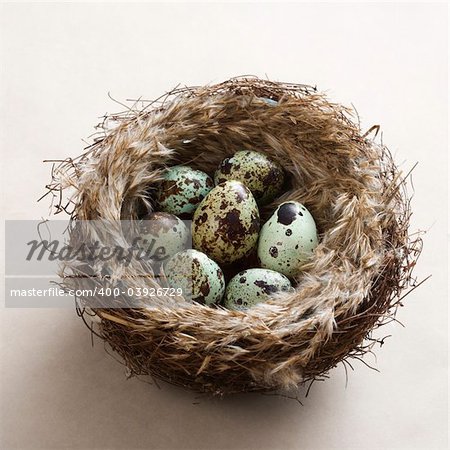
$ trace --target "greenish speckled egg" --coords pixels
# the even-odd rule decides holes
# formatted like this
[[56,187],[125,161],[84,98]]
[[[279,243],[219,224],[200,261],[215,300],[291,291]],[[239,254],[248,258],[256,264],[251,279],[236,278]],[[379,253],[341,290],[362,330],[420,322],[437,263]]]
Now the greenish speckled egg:
[[272,270],[257,268],[244,270],[231,279],[227,286],[225,294],[224,304],[226,308],[234,310],[244,310],[269,299],[274,294],[278,292],[289,291],[293,289],[291,284],[288,278],[282,274]]
[[262,267],[278,271],[291,278],[296,276],[302,271],[302,266],[310,260],[313,255],[314,250],[318,244],[318,238],[316,225],[314,219],[305,206],[298,202],[292,201],[288,201],[280,205],[261,229],[258,245],[258,257]]
[[201,304],[210,305],[220,302],[223,296],[225,289],[225,280],[221,269],[216,263],[203,253],[192,249],[188,249],[178,253],[171,258],[165,265],[165,272],[169,286],[173,288],[181,288],[184,296],[186,300],[190,300]]
[[143,217],[139,224],[140,239],[138,243],[139,246],[149,252],[151,256],[156,256],[158,260],[166,260],[177,253],[187,248],[190,243],[190,231],[183,221],[176,216],[165,212],[152,212]]
[[210,191],[194,213],[192,225],[192,240],[194,248],[205,253],[220,264],[229,264],[249,254],[256,246],[260,224],[258,207],[250,190],[240,182],[232,180],[220,184]]
[[187,166],[174,166],[169,168],[164,175],[164,178],[160,184],[157,199],[161,210],[178,216],[183,219],[190,219],[192,215],[200,203],[214,186],[213,180],[205,173]]
[[214,176],[214,180],[216,185],[229,180],[236,180],[241,182],[249,188],[259,205],[265,205],[274,199],[281,191],[284,181],[284,173],[282,167],[278,163],[261,153],[246,150],[237,152],[232,156],[227,158],[222,161]]

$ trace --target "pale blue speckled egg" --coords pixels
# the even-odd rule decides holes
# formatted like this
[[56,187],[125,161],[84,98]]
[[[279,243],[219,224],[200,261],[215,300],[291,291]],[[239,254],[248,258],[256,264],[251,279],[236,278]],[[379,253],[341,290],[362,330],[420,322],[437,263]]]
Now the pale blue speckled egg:
[[253,268],[240,272],[230,280],[226,289],[224,301],[224,306],[229,309],[236,310],[245,310],[261,302],[267,301],[272,296],[279,292],[291,291],[293,288],[288,278],[282,274],[272,270],[257,268]]
[[164,178],[160,184],[157,199],[161,210],[169,213],[174,214],[183,219],[190,219],[200,203],[214,186],[213,180],[205,173],[187,166],[174,166],[167,169]]
[[278,271],[291,278],[296,277],[301,271],[303,266],[312,258],[314,250],[318,244],[318,238],[316,225],[314,219],[305,206],[298,202],[292,201],[288,201],[280,205],[261,229],[258,244],[258,257],[261,263],[261,267]]
[[174,215],[163,212],[152,212],[143,217],[139,224],[140,238],[138,242],[139,247],[145,251],[149,251],[152,256],[156,256],[160,260],[166,260],[175,254],[187,248],[190,243],[190,231],[183,221]]

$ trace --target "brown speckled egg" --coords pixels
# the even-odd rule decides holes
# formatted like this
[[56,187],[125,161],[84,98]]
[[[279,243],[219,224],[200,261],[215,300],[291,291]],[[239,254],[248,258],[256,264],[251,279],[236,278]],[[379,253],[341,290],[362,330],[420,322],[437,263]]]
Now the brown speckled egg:
[[188,228],[182,220],[172,214],[161,212],[152,212],[143,217],[139,224],[140,239],[137,244],[146,251],[150,251],[152,255],[156,256],[161,260],[166,260],[175,254],[187,248],[190,243],[190,233]]
[[160,184],[157,199],[161,210],[178,216],[183,219],[190,219],[195,210],[203,199],[214,186],[213,180],[205,173],[187,166],[174,166],[167,169],[163,180]]
[[224,293],[225,287],[225,283],[224,276],[220,267],[203,253],[192,249],[188,249],[174,255],[165,265],[165,270],[169,286],[176,288],[181,288],[184,296],[186,300],[196,302],[201,304],[210,305],[220,302]]
[[192,224],[192,238],[194,248],[205,253],[220,264],[229,264],[249,254],[256,245],[260,228],[259,211],[255,200],[249,189],[240,182],[233,180],[220,184],[210,191],[195,212]]
[[259,205],[265,205],[274,199],[281,191],[284,181],[284,173],[282,167],[276,162],[265,155],[254,151],[238,151],[232,156],[223,160],[216,172],[214,177],[216,185],[229,180],[236,180],[241,182],[249,188]]

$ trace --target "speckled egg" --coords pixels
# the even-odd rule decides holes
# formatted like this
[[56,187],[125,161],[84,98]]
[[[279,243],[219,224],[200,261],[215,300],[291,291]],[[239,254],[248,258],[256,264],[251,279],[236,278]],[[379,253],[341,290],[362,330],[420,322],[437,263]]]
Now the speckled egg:
[[170,287],[183,289],[184,298],[202,304],[211,305],[217,303],[222,299],[225,289],[225,280],[221,269],[216,263],[203,253],[192,249],[189,249],[178,253],[171,258],[165,265],[165,271],[168,283]]
[[220,264],[229,264],[249,254],[256,245],[260,228],[259,211],[255,200],[249,189],[240,182],[235,180],[222,183],[212,189],[195,211],[192,224],[192,237],[193,247],[205,253]]
[[187,248],[190,243],[190,231],[183,221],[174,215],[164,212],[153,212],[144,216],[139,224],[140,239],[137,244],[152,256],[156,256],[160,260],[166,260],[177,253]]
[[245,150],[236,152],[233,156],[224,159],[215,173],[214,180],[216,185],[229,180],[236,180],[241,182],[249,188],[259,205],[265,205],[274,199],[281,191],[284,180],[284,173],[282,168],[279,164],[263,154],[258,152]]
[[205,173],[187,166],[173,166],[167,170],[159,187],[157,198],[161,210],[178,216],[183,219],[190,219],[192,215],[200,203],[214,186],[213,180]]
[[244,310],[269,299],[274,294],[278,292],[289,291],[293,289],[288,278],[280,273],[272,270],[257,268],[242,271],[230,280],[226,289],[224,304],[226,308],[234,310]]
[[293,201],[289,201],[282,204],[276,209],[274,213],[261,229],[258,245],[258,257],[262,267],[278,271],[289,277],[294,277],[298,275],[302,269],[302,266],[311,259],[315,248],[318,244],[317,228],[314,219],[308,210],[300,203]]

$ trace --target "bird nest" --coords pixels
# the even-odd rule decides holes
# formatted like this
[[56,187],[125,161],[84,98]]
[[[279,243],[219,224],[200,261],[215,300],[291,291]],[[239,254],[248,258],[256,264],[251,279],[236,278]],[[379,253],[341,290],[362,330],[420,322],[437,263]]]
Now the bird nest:
[[[405,179],[400,174],[387,148],[362,132],[353,112],[328,100],[314,88],[303,85],[274,82],[253,78],[237,78],[212,86],[176,89],[154,102],[142,102],[143,106],[105,117],[100,134],[81,157],[64,161],[54,168],[50,190],[58,193],[57,211],[68,211],[72,221],[103,219],[113,221],[137,218],[142,207],[150,209],[155,205],[150,187],[158,184],[167,165],[184,164],[211,174],[223,159],[242,149],[264,151],[284,167],[288,180],[287,191],[261,210],[261,220],[266,220],[277,206],[288,199],[307,205],[317,223],[320,241],[312,259],[295,281],[295,291],[284,293],[245,311],[234,311],[192,303],[176,303],[161,297],[150,299],[146,308],[94,308],[96,331],[122,359],[131,375],[147,375],[199,391],[220,394],[254,391],[285,390],[321,378],[340,362],[350,365],[351,358],[362,358],[378,341],[371,336],[373,330],[392,320],[406,290],[414,287],[411,273],[421,249],[421,240],[408,234],[410,208]],[[130,267],[128,273],[116,273],[114,265],[107,276],[130,286],[156,285],[154,280],[139,276],[139,267]],[[74,261],[63,268],[64,285],[70,285],[79,268]],[[70,193],[65,204],[62,191]]]

